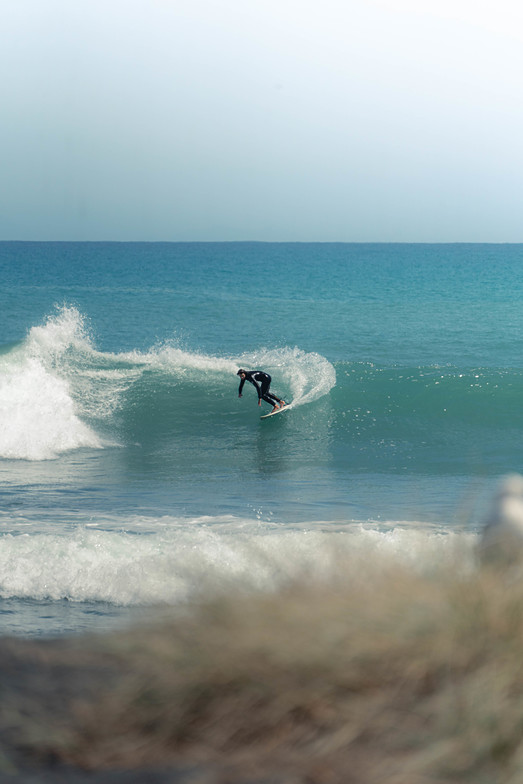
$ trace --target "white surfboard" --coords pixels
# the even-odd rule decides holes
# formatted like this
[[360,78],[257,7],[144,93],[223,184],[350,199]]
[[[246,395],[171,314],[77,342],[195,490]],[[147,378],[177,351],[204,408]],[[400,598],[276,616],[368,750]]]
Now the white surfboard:
[[291,404],[287,404],[282,408],[278,408],[278,409],[267,414],[261,416],[260,419],[264,419],[275,415],[283,412],[287,410],[291,407]]

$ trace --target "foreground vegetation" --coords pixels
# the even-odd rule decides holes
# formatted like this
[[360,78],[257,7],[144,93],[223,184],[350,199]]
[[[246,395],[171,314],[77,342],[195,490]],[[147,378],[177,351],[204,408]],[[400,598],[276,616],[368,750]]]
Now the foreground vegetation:
[[115,635],[63,641],[29,642],[6,640],[0,644],[2,766],[5,771],[62,764],[97,771],[189,763],[213,768],[217,782],[251,781],[273,774],[271,781],[354,784],[450,784],[454,782],[519,784],[523,779],[523,582],[505,575],[476,572],[463,577],[452,571],[422,577],[408,570],[376,562],[362,578],[338,577],[329,585],[296,584],[277,595],[222,598],[178,617],[162,618],[145,628]]

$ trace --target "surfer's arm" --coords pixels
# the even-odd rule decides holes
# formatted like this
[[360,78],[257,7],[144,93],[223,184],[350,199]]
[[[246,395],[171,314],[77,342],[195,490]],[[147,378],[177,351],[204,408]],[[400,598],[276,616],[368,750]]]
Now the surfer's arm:
[[239,398],[240,397],[242,396],[242,392],[245,381],[245,378],[242,378],[240,382],[238,394]]

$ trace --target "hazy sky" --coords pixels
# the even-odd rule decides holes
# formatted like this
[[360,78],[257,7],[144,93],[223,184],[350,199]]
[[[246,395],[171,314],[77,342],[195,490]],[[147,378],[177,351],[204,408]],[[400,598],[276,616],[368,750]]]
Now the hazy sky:
[[0,19],[0,239],[375,241],[523,241],[523,4],[518,0],[155,0],[1,0]]

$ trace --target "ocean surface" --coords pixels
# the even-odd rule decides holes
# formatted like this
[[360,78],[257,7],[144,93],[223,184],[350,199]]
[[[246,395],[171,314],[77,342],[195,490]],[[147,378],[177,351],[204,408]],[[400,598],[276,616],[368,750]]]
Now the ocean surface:
[[[376,553],[424,567],[446,559],[458,543],[471,553],[489,500],[501,476],[523,468],[523,245],[195,243],[2,243],[0,252],[0,634],[47,636],[113,629],[162,608],[179,607],[223,591],[271,591],[300,576],[329,577],[341,552],[350,568],[363,573]],[[271,373],[273,391],[291,404],[290,410],[262,422],[255,389],[247,383],[240,400],[236,372],[239,366]]]

